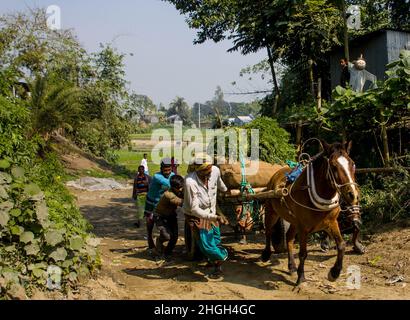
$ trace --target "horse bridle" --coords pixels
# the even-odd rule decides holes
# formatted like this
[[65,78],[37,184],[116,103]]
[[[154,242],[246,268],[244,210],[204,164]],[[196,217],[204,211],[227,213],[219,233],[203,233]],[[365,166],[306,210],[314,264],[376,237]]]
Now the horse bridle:
[[[330,164],[330,159],[324,156],[324,158],[327,162],[327,178],[328,178],[338,194],[342,197],[345,202],[348,203],[348,202],[343,194],[341,190],[343,187],[353,185],[357,187],[360,186],[355,182],[348,182],[344,184],[338,184],[335,177]],[[350,212],[349,216],[353,216],[353,222],[361,224],[360,213],[360,205],[352,205],[344,207],[347,209],[341,209],[342,213],[346,211]]]

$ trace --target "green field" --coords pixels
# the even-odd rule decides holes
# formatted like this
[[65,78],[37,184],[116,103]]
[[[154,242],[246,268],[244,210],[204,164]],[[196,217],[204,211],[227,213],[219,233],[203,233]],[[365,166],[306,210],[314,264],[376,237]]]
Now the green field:
[[[155,173],[160,171],[160,165],[152,163],[151,156],[151,152],[143,151],[131,151],[123,149],[124,150],[119,150],[114,152],[118,157],[117,163],[120,165],[133,172],[136,172],[143,158],[143,154],[146,153],[148,154],[148,163],[150,174],[151,176]],[[184,163],[179,166],[178,171],[179,174],[185,176],[187,169],[187,164]]]
[[[118,157],[117,161],[118,165],[123,166],[127,169],[133,172],[136,172],[141,162],[144,153],[148,153],[148,159],[150,174],[158,172],[160,167],[159,164],[152,163],[151,154],[152,147],[145,145],[138,145],[138,140],[142,141],[151,140],[152,131],[156,129],[165,129],[169,130],[172,138],[175,130],[173,126],[162,126],[164,127],[153,128],[148,132],[139,133],[131,134],[130,138],[133,142],[132,148],[125,148],[114,152]],[[188,165],[184,163],[178,167],[178,173],[185,176],[187,169]],[[183,127],[182,130],[183,134],[191,128],[187,127]],[[205,137],[207,129],[201,129],[202,135]]]
[[[151,139],[152,131],[156,129],[165,129],[169,131],[171,135],[172,138],[174,134],[174,127],[172,126],[165,126],[160,128],[158,128],[160,127],[151,129],[152,130],[148,132],[131,134],[130,137],[131,140],[147,140]],[[186,131],[192,129],[188,127],[183,127],[182,130],[182,134],[185,134]],[[205,137],[207,129],[200,129],[203,136]]]

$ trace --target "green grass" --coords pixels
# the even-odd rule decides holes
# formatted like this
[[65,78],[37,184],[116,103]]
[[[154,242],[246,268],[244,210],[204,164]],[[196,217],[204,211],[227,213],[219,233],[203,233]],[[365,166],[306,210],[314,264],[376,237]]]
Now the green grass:
[[120,182],[124,182],[127,180],[131,178],[131,176],[129,172],[127,172],[127,169],[123,170],[118,170],[118,172],[111,173],[98,170],[90,169],[91,170],[84,169],[80,170],[75,173],[71,173],[64,176],[63,181],[66,182],[76,180],[82,177],[104,178],[110,178]]
[[[146,153],[148,154],[148,160],[149,170],[151,175],[155,173],[160,171],[160,165],[152,163],[151,154],[152,146],[143,146],[135,145],[130,149],[122,149],[113,152],[118,156],[117,164],[124,167],[128,170],[132,172],[136,172],[143,158],[143,154]],[[173,126],[166,126],[151,128],[150,132],[131,134],[130,137],[131,140],[151,140],[152,131],[156,129],[166,129],[170,131],[171,137],[173,137]],[[184,163],[178,167],[178,173],[183,176],[186,174],[188,165]],[[183,134],[191,128],[188,127],[182,127]],[[204,138],[206,135],[206,129],[201,129]]]
[[[151,150],[143,151],[131,151],[124,149],[115,151],[115,153],[118,157],[117,161],[118,165],[123,166],[127,169],[133,172],[136,172],[143,158],[143,154],[146,153],[148,154],[148,163],[150,174],[151,176],[155,173],[160,171],[160,165],[152,163],[151,156]],[[187,171],[187,164],[183,163],[178,168],[178,174],[184,176]]]
[[[165,126],[161,128],[150,129],[152,130],[149,132],[132,134],[130,135],[130,139],[133,140],[147,140],[151,139],[152,131],[156,129],[164,129],[169,130],[172,138],[174,134],[173,126]],[[184,133],[191,128],[187,127],[183,127],[182,130],[182,134],[186,134]],[[208,129],[201,129],[201,132],[204,137],[206,136],[206,130]]]

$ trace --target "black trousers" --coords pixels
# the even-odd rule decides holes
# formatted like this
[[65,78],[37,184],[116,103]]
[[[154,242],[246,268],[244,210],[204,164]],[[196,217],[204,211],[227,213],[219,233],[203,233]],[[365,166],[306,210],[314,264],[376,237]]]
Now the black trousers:
[[160,233],[159,240],[161,243],[168,242],[164,252],[165,255],[170,255],[175,247],[178,239],[178,223],[176,217],[165,218],[157,215],[155,215],[154,220],[157,227]]

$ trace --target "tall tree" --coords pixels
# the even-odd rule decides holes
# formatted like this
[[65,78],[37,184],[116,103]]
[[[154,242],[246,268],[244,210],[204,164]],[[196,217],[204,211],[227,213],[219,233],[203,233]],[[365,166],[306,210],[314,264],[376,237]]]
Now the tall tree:
[[274,63],[280,59],[288,63],[305,59],[318,60],[318,55],[322,56],[325,51],[332,45],[339,42],[338,33],[340,29],[341,17],[336,7],[325,0],[304,0],[284,1],[278,0],[274,1],[266,0],[225,0],[219,1],[205,0],[201,2],[185,0],[168,0],[183,14],[187,16],[188,25],[198,31],[195,43],[202,43],[207,40],[218,42],[224,39],[231,39],[234,45],[229,51],[239,50],[244,54],[262,50],[266,50],[273,81],[274,104],[272,114],[276,113],[281,94]]
[[129,96],[128,100],[127,105],[125,109],[126,116],[131,120],[135,120],[137,121],[141,119],[144,115],[146,113],[150,111],[152,112],[156,110],[156,106],[155,105],[149,97],[144,95],[139,95],[135,93],[133,93]]
[[73,132],[74,127],[79,123],[81,115],[82,106],[80,102],[80,90],[65,82],[55,82],[52,76],[48,75],[37,75],[34,81],[29,84],[31,96],[28,102],[28,106],[32,114],[32,121],[33,133],[40,133],[47,141],[49,134],[58,129],[66,129]]
[[225,105],[224,96],[224,95],[222,90],[220,86],[217,86],[214,98],[212,102],[214,112],[215,112],[216,125],[218,128],[222,128],[223,126],[221,115],[221,109],[222,111]]
[[184,98],[180,97],[177,97],[171,102],[170,107],[167,111],[167,116],[177,115],[182,119],[183,123],[188,125],[192,123],[192,111],[188,104],[187,103]]

